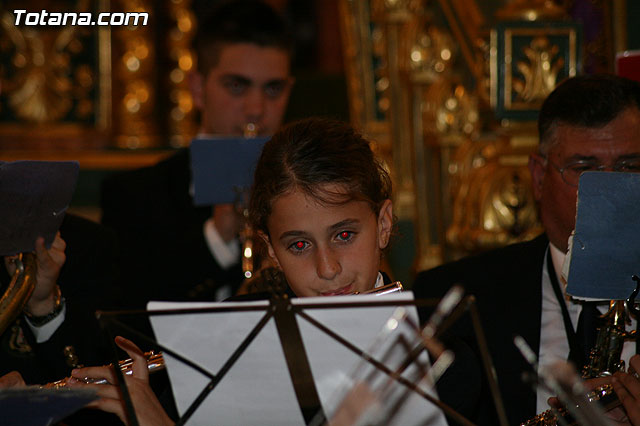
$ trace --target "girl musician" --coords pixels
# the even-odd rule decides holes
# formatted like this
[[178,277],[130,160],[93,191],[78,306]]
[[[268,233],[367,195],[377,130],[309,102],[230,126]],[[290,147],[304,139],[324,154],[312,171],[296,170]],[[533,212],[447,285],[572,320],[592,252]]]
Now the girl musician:
[[[256,169],[250,204],[250,219],[255,229],[266,243],[270,257],[285,276],[291,291],[298,297],[339,295],[366,291],[383,284],[383,275],[379,272],[382,252],[388,245],[393,225],[390,177],[375,157],[367,141],[346,124],[323,119],[308,119],[288,125],[275,134],[265,145]],[[165,413],[148,384],[148,370],[142,353],[131,341],[118,337],[115,342],[134,359],[133,375],[126,379],[140,425],[172,425],[172,421]],[[115,414],[127,422],[118,388],[113,385],[92,385],[81,382],[81,378],[107,378],[110,383],[117,383],[109,367],[89,367],[73,371],[69,385],[74,386],[96,386],[100,398],[89,405]]]
[[[250,205],[250,218],[254,227],[267,244],[270,257],[283,272],[293,293],[299,297],[344,294],[367,291],[380,284],[383,279],[379,271],[382,251],[389,243],[393,222],[390,178],[373,154],[367,141],[345,124],[321,119],[309,119],[291,124],[275,134],[265,146],[256,170]],[[126,339],[118,337],[115,342],[134,359],[132,376],[125,377],[140,425],[173,425],[149,386],[146,361],[140,349]],[[477,425],[491,424],[482,420],[485,407],[478,396],[478,369],[475,358],[464,358],[465,352],[456,349],[457,364],[469,367],[455,372],[448,379],[454,397],[448,398],[439,383],[440,398],[465,414],[471,414]],[[90,367],[73,371],[70,386],[96,386],[100,399],[89,405],[115,414],[126,422],[123,404],[115,385],[89,385],[77,379],[86,378],[107,378],[110,383],[117,383],[109,367]],[[640,381],[633,374],[616,373],[613,383],[628,416],[621,424],[640,426]],[[631,365],[640,372],[640,355],[631,358]],[[465,402],[466,407],[451,402],[456,398]]]

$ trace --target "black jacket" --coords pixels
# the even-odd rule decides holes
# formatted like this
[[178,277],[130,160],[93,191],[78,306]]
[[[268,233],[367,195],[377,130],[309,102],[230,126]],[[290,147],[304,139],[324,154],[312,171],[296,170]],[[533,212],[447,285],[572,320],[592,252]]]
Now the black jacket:
[[[438,267],[418,274],[413,289],[417,298],[441,298],[454,283],[463,285],[468,294],[473,294],[476,298],[480,318],[497,375],[508,418],[509,424],[517,424],[534,416],[536,408],[536,395],[529,384],[523,382],[522,374],[531,369],[513,343],[513,337],[518,334],[525,339],[536,354],[539,350],[540,341],[542,291],[541,286],[544,257],[549,241],[544,234],[531,241],[512,245]],[[462,322],[451,331],[477,349],[475,334],[469,323]],[[487,400],[488,411],[493,401]],[[484,420],[489,424],[498,424],[489,420]]]
[[216,288],[229,284],[236,290],[243,278],[240,263],[226,270],[215,261],[209,250],[203,234],[203,225],[213,212],[210,206],[195,207],[189,191],[191,179],[189,149],[181,149],[171,156],[155,165],[110,176],[103,182],[101,194],[102,223],[116,230],[122,250],[121,262],[126,290],[132,307],[142,307],[150,300],[213,300]]
[[[116,261],[117,251],[115,235],[105,227],[74,215],[66,214],[59,230],[67,245],[65,250],[66,260],[58,280],[62,295],[65,299],[66,311],[65,320],[50,338],[42,343],[37,343],[24,317],[20,315],[0,337],[0,375],[13,371],[19,371],[27,384],[43,384],[59,380],[69,376],[74,365],[92,366],[103,365],[111,361],[110,341],[102,332],[95,315],[95,309],[109,309],[114,307],[111,290],[117,280],[118,272]],[[113,414],[86,409],[64,420],[66,425],[117,425],[122,424]],[[0,262],[0,282],[3,290],[10,280],[4,262]]]
[[[21,314],[0,338],[0,375],[15,370],[19,371],[27,383],[44,383],[61,379],[69,375],[71,367],[65,351],[69,347],[73,348],[71,352],[77,356],[76,364],[93,365],[101,365],[108,359],[109,353],[95,316],[95,310],[113,307],[109,297],[110,290],[117,278],[115,235],[107,229],[95,223],[68,213],[63,220],[60,230],[61,234],[67,245],[65,252],[66,260],[58,280],[62,295],[65,299],[66,311],[65,320],[48,341],[36,344],[30,329]],[[0,262],[0,280],[4,289],[10,279],[4,267],[4,262]]]

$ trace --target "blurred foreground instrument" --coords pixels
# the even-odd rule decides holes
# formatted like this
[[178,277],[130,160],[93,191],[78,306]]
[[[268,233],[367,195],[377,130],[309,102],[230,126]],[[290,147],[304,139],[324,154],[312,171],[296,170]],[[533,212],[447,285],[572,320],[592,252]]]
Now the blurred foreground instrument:
[[36,263],[35,254],[31,253],[22,253],[12,260],[16,267],[16,270],[13,275],[9,285],[0,299],[0,334],[2,334],[23,310],[35,287]]

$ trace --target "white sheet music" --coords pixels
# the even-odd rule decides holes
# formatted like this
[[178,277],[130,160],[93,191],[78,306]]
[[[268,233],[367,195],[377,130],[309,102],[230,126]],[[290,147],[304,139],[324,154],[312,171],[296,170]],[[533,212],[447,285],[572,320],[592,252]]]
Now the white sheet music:
[[[209,395],[187,424],[192,425],[303,425],[304,421],[293,388],[273,317],[219,384]],[[215,374],[266,312],[268,301],[235,303],[150,302],[148,310],[195,308],[221,306],[263,306],[266,311],[204,313],[151,317],[153,328],[159,342]],[[296,317],[322,405],[331,412],[332,397],[344,379],[348,378],[360,361],[358,356],[302,318]],[[309,309],[305,312],[353,344],[367,351],[394,310],[394,306],[337,309]],[[179,412],[181,416],[210,380],[206,377],[165,353],[167,368]],[[392,424],[401,425],[447,425],[444,416],[439,409],[413,393]],[[293,304],[302,306],[319,303],[341,303],[358,301],[383,300],[405,301],[414,298],[410,292],[382,296],[366,295],[292,299]],[[408,307],[408,310],[417,322],[416,307]],[[435,397],[435,390],[427,389]]]

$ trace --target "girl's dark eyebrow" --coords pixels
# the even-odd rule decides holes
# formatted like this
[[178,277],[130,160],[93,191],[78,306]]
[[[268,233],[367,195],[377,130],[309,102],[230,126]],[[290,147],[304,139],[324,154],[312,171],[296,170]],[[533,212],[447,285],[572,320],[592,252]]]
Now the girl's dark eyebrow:
[[290,230],[292,231],[287,231],[281,234],[278,239],[281,240],[292,237],[301,237],[306,235],[307,234],[303,231],[295,230]]
[[329,230],[332,232],[340,229],[347,226],[359,225],[360,224],[360,220],[355,218],[349,218],[338,222],[330,227]]

